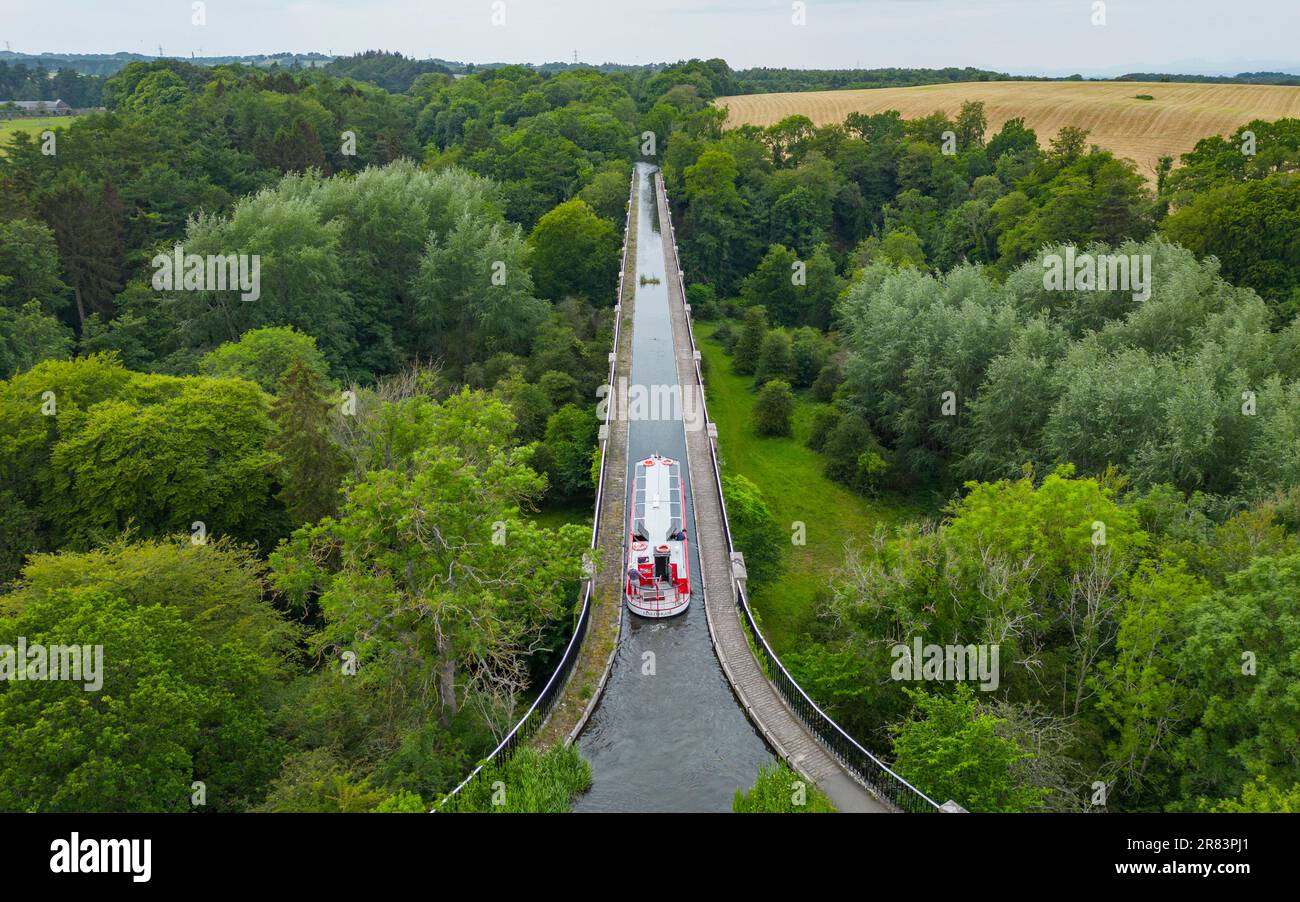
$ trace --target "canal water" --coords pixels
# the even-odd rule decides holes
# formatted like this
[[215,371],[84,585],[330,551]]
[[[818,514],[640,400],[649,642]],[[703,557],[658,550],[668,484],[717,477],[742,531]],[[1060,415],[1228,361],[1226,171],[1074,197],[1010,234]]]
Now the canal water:
[[[575,801],[574,811],[730,811],[735,791],[752,786],[759,767],[773,758],[768,748],[739,707],[712,649],[699,581],[698,551],[691,541],[692,602],[685,614],[662,620],[642,619],[623,609],[621,639],[605,691],[577,744],[593,769],[593,788]],[[631,377],[632,386],[674,386],[678,384],[668,303],[665,257],[657,211],[653,166],[638,162],[636,280]],[[679,460],[686,497],[688,536],[693,528],[691,486],[685,460],[685,431],[678,404],[675,418],[639,419],[629,422],[628,487],[633,486],[631,467],[655,452]],[[640,277],[657,278],[659,283],[640,284]]]

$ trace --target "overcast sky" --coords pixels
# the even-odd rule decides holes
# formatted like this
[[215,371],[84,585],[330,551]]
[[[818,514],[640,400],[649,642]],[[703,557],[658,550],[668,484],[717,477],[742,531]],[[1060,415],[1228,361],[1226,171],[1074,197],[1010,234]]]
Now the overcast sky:
[[[0,41],[21,52],[134,52],[183,56],[316,51],[344,54],[375,48],[463,61],[539,62],[574,59],[589,63],[670,61],[693,57],[724,57],[735,69],[761,65],[811,68],[972,66],[1024,74],[1117,74],[1130,71],[1231,72],[1269,68],[1300,71],[1300,0],[1105,0],[1105,26],[1093,25],[1094,0],[806,0],[802,5],[786,0],[343,0],[206,0],[206,25],[192,24],[194,0],[0,0]],[[805,6],[806,25],[792,25],[794,5]],[[504,24],[493,25],[494,12],[504,15]]]

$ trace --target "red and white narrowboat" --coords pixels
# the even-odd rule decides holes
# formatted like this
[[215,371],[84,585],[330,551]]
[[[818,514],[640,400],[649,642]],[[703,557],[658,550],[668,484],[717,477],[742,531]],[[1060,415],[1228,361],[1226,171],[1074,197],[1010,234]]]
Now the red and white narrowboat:
[[684,612],[690,602],[690,569],[684,517],[685,508],[679,461],[655,455],[635,463],[628,541],[628,556],[625,580],[625,594],[628,606],[633,613],[650,618],[668,617]]

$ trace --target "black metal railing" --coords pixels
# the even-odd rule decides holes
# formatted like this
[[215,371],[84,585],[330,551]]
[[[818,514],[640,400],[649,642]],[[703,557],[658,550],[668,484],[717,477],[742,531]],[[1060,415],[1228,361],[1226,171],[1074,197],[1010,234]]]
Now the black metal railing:
[[[584,581],[580,611],[571,637],[554,671],[527,711],[505,737],[465,779],[440,800],[432,811],[436,811],[484,774],[489,765],[507,762],[521,744],[530,740],[544,723],[562,694],[565,684],[575,665],[590,622],[594,571]],[[634,170],[630,187],[617,292],[612,351],[610,355],[607,382],[611,392],[616,373],[622,322],[622,304],[631,218],[635,209],[637,178]],[[606,410],[605,421],[606,433],[601,442],[601,460],[598,483],[596,489],[589,564],[594,569],[606,475],[609,432],[614,405],[608,404]]]
[[[941,811],[939,805],[892,770],[848,734],[812,700],[784,666],[765,638],[750,607],[744,588],[733,576],[731,581],[738,610],[753,640],[752,645],[756,656],[764,666],[767,677],[802,723],[847,770],[872,789],[877,795],[902,811],[923,813]],[[729,558],[735,552],[720,475],[716,439],[709,437],[709,444],[716,490],[721,511]],[[673,248],[673,261],[684,305],[686,297],[683,273],[678,262],[675,229],[661,172],[656,172],[657,187],[663,199]],[[705,425],[712,422],[708,415],[699,353],[694,338],[691,317],[688,312],[686,321]]]
[[754,640],[753,646],[757,655],[764,661],[768,678],[781,694],[793,712],[832,755],[847,769],[873,789],[876,794],[903,811],[921,813],[939,811],[939,805],[892,770],[850,736],[813,701],[789,673],[763,636],[754,618],[743,589],[737,585],[737,605]]

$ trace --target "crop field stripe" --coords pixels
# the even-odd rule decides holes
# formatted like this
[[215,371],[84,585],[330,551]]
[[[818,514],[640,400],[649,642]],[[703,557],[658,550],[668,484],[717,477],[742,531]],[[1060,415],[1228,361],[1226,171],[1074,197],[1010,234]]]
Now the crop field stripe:
[[[1066,125],[1089,129],[1091,142],[1133,161],[1151,178],[1161,155],[1178,156],[1191,150],[1202,137],[1230,133],[1251,120],[1300,117],[1300,87],[1262,85],[1124,82],[1008,82],[959,83],[900,88],[775,93],[719,97],[714,103],[729,110],[727,125],[770,125],[790,115],[805,114],[817,125],[841,123],[850,112],[876,113],[894,109],[910,120],[941,111],[954,117],[964,101],[984,101],[988,120],[988,136],[992,136],[1009,119],[1020,117],[1037,132],[1043,146]],[[1137,100],[1138,94],[1152,94],[1153,100]]]

